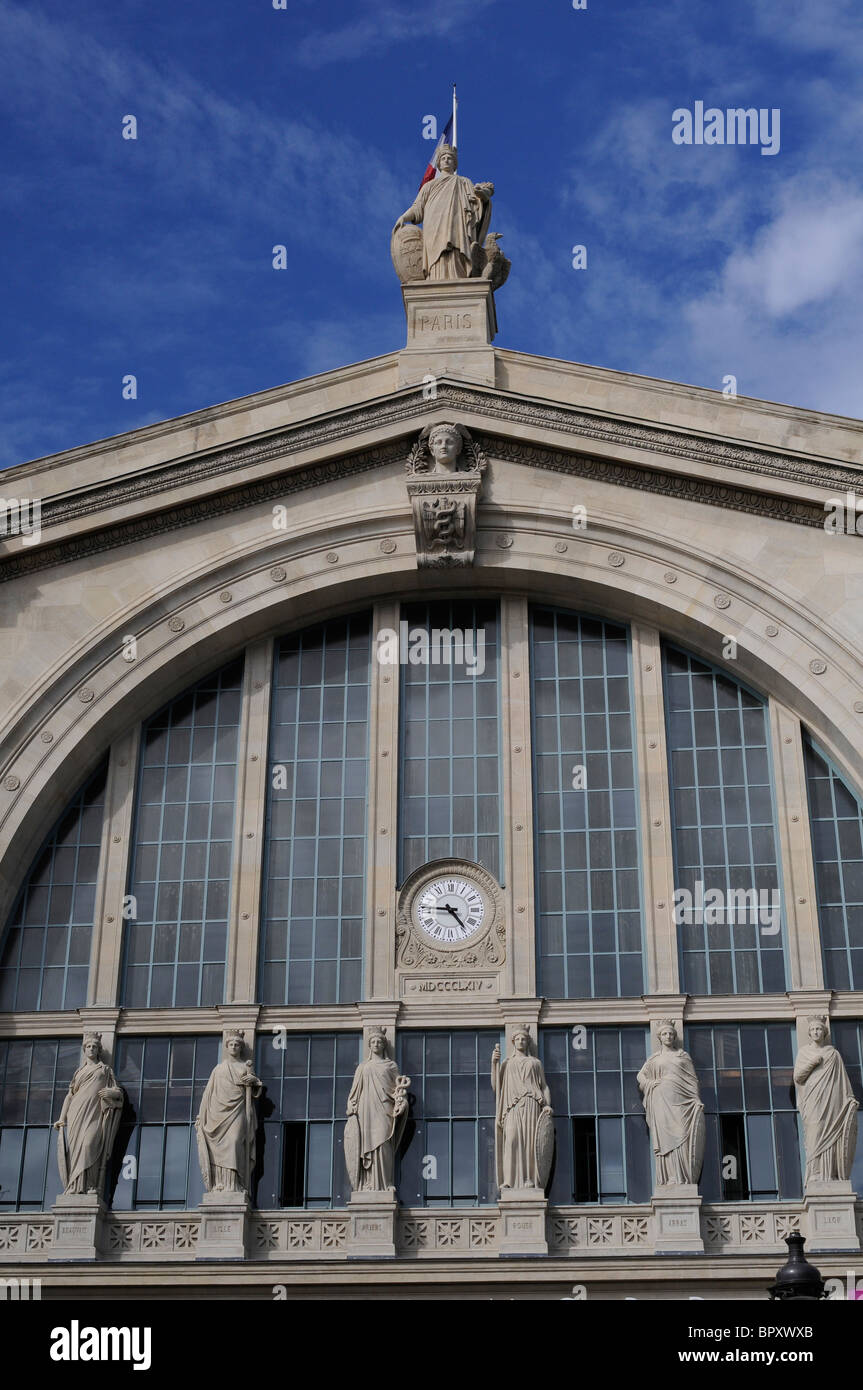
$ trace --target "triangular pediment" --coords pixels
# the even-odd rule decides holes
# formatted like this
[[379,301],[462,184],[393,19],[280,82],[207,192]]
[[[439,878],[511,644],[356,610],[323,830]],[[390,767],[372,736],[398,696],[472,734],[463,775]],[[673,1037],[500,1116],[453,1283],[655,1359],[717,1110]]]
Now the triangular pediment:
[[191,524],[272,499],[281,500],[328,482],[403,462],[418,431],[430,422],[453,416],[474,431],[489,459],[770,516],[804,525],[823,525],[823,495],[860,487],[863,470],[854,460],[861,439],[858,422],[760,402],[724,402],[718,393],[496,349],[495,358],[500,385],[490,386],[448,375],[435,379],[433,391],[425,384],[398,386],[392,375],[398,354],[331,373],[6,471],[6,491],[41,495],[41,540],[28,548],[3,546],[2,579]]

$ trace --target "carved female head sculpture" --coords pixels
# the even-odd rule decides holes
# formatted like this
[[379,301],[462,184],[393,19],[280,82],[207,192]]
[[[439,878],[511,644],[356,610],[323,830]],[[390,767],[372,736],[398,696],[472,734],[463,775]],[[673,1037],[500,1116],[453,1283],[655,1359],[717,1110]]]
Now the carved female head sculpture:
[[512,1043],[516,1051],[524,1053],[529,1053],[531,1044],[530,1034],[527,1026],[522,1026],[516,1028],[512,1035]]
[[456,149],[448,144],[445,144],[440,147],[435,158],[436,167],[442,172],[446,173],[455,172],[458,164]]
[[89,1032],[84,1035],[83,1040],[82,1049],[85,1056],[91,1061],[99,1061],[101,1054],[101,1033]]
[[462,434],[455,425],[448,423],[441,423],[430,430],[428,438],[429,450],[433,457],[436,469],[443,471],[453,471],[457,461],[462,452],[463,444]]
[[657,1030],[657,1036],[661,1046],[672,1049],[676,1046],[677,1038],[676,1026],[673,1020],[665,1019],[659,1022]]
[[225,1049],[233,1059],[238,1060],[242,1057],[244,1050],[244,1046],[245,1036],[243,1031],[234,1029],[227,1032],[225,1040]]
[[370,1053],[375,1056],[385,1057],[387,1049],[387,1040],[385,1027],[375,1027],[369,1034],[368,1039],[368,1045]]
[[825,1016],[811,1016],[808,1021],[809,1025],[808,1030],[809,1037],[818,1045],[823,1045],[827,1042],[828,1034],[827,1021]]

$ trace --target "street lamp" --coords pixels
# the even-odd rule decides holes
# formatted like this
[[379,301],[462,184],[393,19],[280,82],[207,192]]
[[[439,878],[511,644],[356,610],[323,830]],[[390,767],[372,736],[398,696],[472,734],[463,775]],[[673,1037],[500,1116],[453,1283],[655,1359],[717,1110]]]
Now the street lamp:
[[804,1238],[799,1232],[795,1232],[786,1237],[786,1243],[789,1248],[789,1257],[785,1265],[778,1271],[775,1282],[768,1291],[771,1300],[790,1301],[817,1301],[825,1297],[825,1284],[818,1270],[806,1260],[804,1252]]

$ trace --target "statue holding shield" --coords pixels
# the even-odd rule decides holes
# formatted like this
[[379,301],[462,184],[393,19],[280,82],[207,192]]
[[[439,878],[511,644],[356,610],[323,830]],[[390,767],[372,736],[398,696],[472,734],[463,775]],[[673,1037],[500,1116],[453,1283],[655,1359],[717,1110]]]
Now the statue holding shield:
[[513,1054],[501,1063],[500,1045],[496,1045],[492,1054],[491,1080],[496,1099],[496,1173],[500,1190],[545,1189],[550,1173],[554,1147],[554,1128],[550,1093],[541,1062],[530,1053],[530,1035],[527,1027],[518,1027],[512,1035]]

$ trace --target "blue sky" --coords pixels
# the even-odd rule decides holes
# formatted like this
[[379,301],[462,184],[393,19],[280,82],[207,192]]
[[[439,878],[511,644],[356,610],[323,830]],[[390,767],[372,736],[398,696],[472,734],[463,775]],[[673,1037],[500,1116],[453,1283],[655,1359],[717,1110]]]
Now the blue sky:
[[[448,114],[451,82],[459,82],[460,172],[496,184],[493,221],[514,269],[497,298],[500,346],[720,389],[726,373],[736,376],[740,394],[863,417],[863,6],[856,0],[590,0],[581,12],[568,0],[289,0],[285,11],[268,0],[28,0],[27,6],[0,0],[0,91],[6,159],[0,190],[7,318],[0,348],[0,464],[8,466],[404,346],[404,311],[388,252],[391,225],[412,200],[432,146],[421,138],[423,116]],[[673,110],[706,104],[781,109],[781,149],[773,158],[750,146],[679,146],[671,140]],[[122,399],[122,378],[132,372],[138,379],[138,400]],[[132,113],[138,120],[138,140],[122,139],[122,119]],[[574,244],[588,247],[587,270],[571,268]],[[288,269],[271,267],[275,243],[288,249]]]

